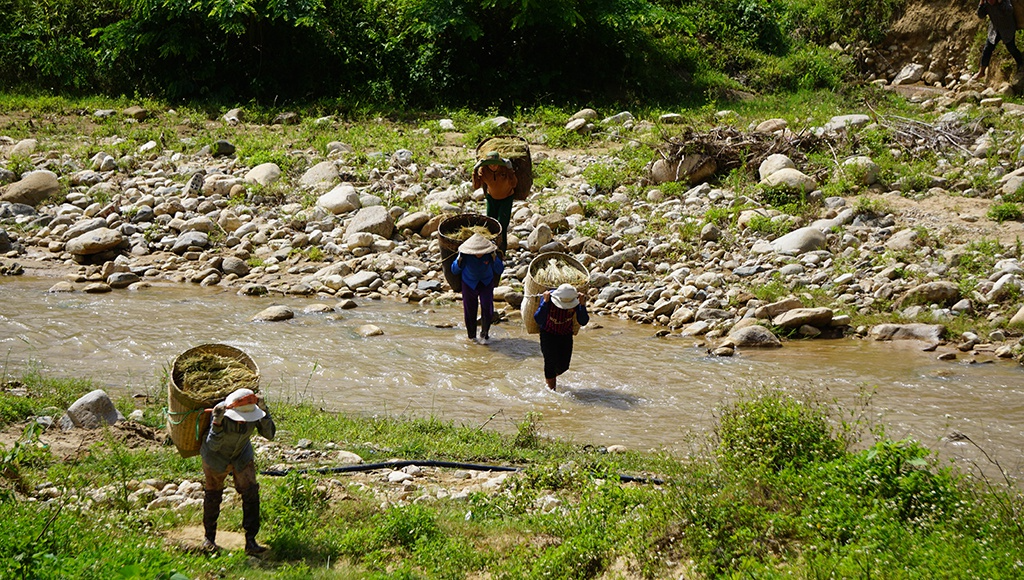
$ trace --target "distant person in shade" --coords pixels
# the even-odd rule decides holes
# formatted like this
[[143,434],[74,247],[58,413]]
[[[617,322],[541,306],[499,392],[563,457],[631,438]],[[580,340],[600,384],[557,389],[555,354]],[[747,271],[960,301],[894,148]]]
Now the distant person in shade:
[[979,18],[989,18],[986,42],[982,50],[980,68],[974,79],[987,78],[989,66],[992,56],[998,42],[1002,41],[1010,54],[1016,62],[1016,71],[1014,82],[1019,82],[1024,68],[1024,57],[1015,43],[1015,37],[1017,26],[1014,8],[1010,0],[979,0],[977,14]]
[[501,235],[498,247],[499,252],[504,255],[507,249],[507,234],[513,206],[515,189],[518,184],[518,179],[511,162],[507,159],[502,158],[497,151],[491,151],[475,165],[472,174],[474,188],[483,188],[485,196],[485,207],[486,215],[497,220],[501,226]]
[[589,315],[585,307],[586,295],[580,295],[571,284],[563,284],[553,291],[546,291],[534,316],[539,328],[541,350],[544,358],[544,371],[547,387],[552,390],[556,390],[557,377],[567,371],[570,365],[573,348],[573,339],[574,321],[583,326],[589,322]]
[[[469,340],[485,345],[489,343],[489,331],[494,315],[494,306],[493,291],[504,269],[504,265],[497,253],[498,247],[481,234],[475,233],[458,247],[458,257],[452,262],[451,269],[452,273],[461,277],[461,282],[465,323]],[[479,340],[477,336],[477,314],[480,310],[481,330]]]

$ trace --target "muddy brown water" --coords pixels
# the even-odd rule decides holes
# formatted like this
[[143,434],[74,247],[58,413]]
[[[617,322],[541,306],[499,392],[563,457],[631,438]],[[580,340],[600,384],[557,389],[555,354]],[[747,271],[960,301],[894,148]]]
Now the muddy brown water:
[[[1024,445],[1024,369],[1012,362],[941,362],[914,343],[881,343],[852,339],[793,341],[776,350],[741,349],[735,358],[713,358],[694,339],[654,338],[655,328],[599,315],[578,335],[571,370],[559,380],[559,393],[545,389],[538,340],[515,319],[495,326],[489,347],[465,341],[459,304],[429,308],[387,300],[359,300],[359,308],[325,314],[304,314],[304,307],[336,301],[313,298],[254,298],[237,296],[232,289],[171,285],[102,294],[47,294],[54,279],[0,276],[0,374],[14,378],[32,366],[49,376],[90,378],[97,386],[116,392],[161,394],[161,379],[178,353],[203,343],[227,343],[248,353],[261,368],[261,387],[271,401],[311,401],[328,410],[367,415],[433,416],[454,423],[512,432],[528,412],[541,414],[540,432],[595,446],[622,444],[633,449],[663,449],[686,454],[713,428],[716,410],[752,385],[775,384],[793,392],[810,391],[884,426],[890,438],[916,438],[950,459],[976,461],[992,474],[999,474],[972,445],[944,440],[954,430],[966,434],[1014,476],[1023,473],[1020,452]],[[250,323],[253,315],[273,304],[287,304],[297,313],[290,322]],[[356,330],[363,324],[379,325],[385,334],[363,339]],[[869,406],[860,405],[864,393],[873,393]]]

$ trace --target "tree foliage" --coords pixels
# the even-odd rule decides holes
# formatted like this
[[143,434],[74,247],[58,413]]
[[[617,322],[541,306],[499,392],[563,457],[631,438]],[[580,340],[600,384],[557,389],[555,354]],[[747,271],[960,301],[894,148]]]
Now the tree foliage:
[[[858,14],[875,16],[872,26],[883,27],[894,17],[903,0],[839,2],[835,0],[721,0],[334,0],[118,0],[105,4],[94,0],[0,0],[0,87],[74,93],[143,94],[169,99],[248,100],[268,102],[324,100],[394,105],[511,107],[536,104],[681,101],[680,95],[703,95],[725,80],[753,90],[834,85],[844,72],[842,63],[808,42],[834,41],[839,29],[856,38]],[[863,36],[878,36],[874,28]]]

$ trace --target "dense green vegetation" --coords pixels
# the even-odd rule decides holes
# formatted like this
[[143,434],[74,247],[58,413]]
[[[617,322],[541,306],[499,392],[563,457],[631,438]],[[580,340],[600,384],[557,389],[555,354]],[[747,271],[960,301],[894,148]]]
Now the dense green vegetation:
[[[993,481],[967,476],[942,463],[919,441],[889,439],[881,426],[865,424],[860,418],[871,417],[870,397],[845,409],[813,395],[760,386],[722,404],[713,434],[695,441],[690,456],[631,452],[616,454],[544,437],[542,417],[526,416],[509,435],[420,417],[364,418],[326,414],[305,403],[272,402],[284,445],[309,437],[319,446],[329,441],[362,454],[368,462],[393,458],[458,460],[518,465],[525,470],[494,493],[474,492],[464,499],[384,503],[368,489],[341,476],[291,473],[283,477],[262,476],[265,542],[274,550],[263,560],[247,559],[238,551],[211,557],[181,549],[166,541],[176,527],[199,524],[200,509],[146,509],[123,500],[126,482],[152,477],[170,481],[200,478],[198,459],[180,459],[172,448],[139,450],[108,436],[75,461],[62,461],[38,445],[39,429],[27,428],[21,440],[0,453],[0,577],[21,578],[177,578],[462,578],[487,572],[491,578],[953,578],[1019,578],[1024,557],[1024,530],[1019,526],[1024,499],[1010,481]],[[50,379],[31,372],[0,389],[0,426],[10,428],[91,388],[88,381]],[[23,495],[44,481],[61,482],[63,494],[45,504],[24,501]],[[109,502],[79,501],[101,485],[113,490]],[[146,424],[161,427],[160,401],[144,408]],[[658,478],[662,483],[618,483],[622,473]],[[237,506],[224,514],[225,529],[237,525]],[[13,385],[28,389],[28,398],[7,392]],[[126,398],[118,403],[127,414],[136,404]]]
[[0,89],[55,93],[151,96],[164,99],[270,103],[330,101],[343,106],[411,104],[420,109],[449,105],[513,107],[545,103],[580,104],[704,101],[730,88],[764,91],[836,86],[851,66],[823,47],[834,41],[880,40],[905,0],[685,0],[593,0],[533,2],[502,0],[362,0],[281,2],[272,0],[45,0],[0,0]]

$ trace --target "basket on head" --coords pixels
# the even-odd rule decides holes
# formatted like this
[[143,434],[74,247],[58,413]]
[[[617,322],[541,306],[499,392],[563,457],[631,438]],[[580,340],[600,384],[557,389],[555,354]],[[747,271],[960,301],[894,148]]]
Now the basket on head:
[[440,222],[438,226],[438,232],[444,277],[454,292],[461,292],[461,277],[454,275],[451,271],[451,263],[457,258],[459,246],[474,233],[480,233],[493,241],[501,235],[501,224],[493,218],[485,215],[473,213],[465,213],[451,216]]
[[513,195],[514,199],[522,201],[529,197],[533,183],[532,166],[532,159],[528,143],[524,138],[514,135],[492,136],[479,143],[476,149],[476,155],[478,160],[484,159],[491,151],[497,151],[501,157],[509,160],[516,175],[517,183]]
[[[582,295],[589,287],[589,270],[578,260],[567,254],[558,252],[547,252],[539,255],[531,261],[524,283],[524,296],[521,308],[521,313],[526,330],[530,334],[538,334],[540,329],[534,318],[534,314],[539,306],[542,294],[546,291],[553,290],[563,283],[572,284]],[[579,333],[579,324],[574,319],[573,334]]]
[[258,390],[259,370],[255,362],[243,351],[225,344],[203,344],[187,350],[176,357],[172,365],[168,393],[167,430],[181,457],[190,457],[198,454],[204,434],[209,427],[211,414],[204,412],[226,398],[230,393],[239,388]]

